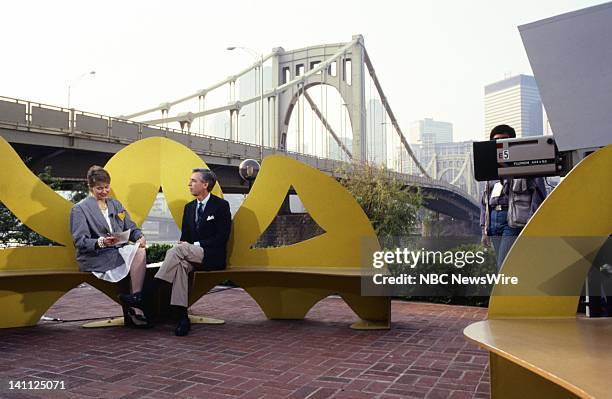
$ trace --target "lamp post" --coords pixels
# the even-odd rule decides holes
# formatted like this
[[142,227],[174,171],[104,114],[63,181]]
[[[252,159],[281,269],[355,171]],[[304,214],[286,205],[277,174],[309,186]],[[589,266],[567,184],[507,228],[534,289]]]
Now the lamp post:
[[252,56],[255,60],[260,62],[260,126],[260,161],[263,161],[264,132],[264,128],[263,95],[263,55],[250,48],[246,47],[238,46],[231,46],[226,48],[228,51],[232,51],[236,49],[240,49],[246,52]]
[[90,72],[82,74],[70,81],[68,85],[67,96],[67,108],[70,108],[71,94],[71,88],[75,86],[79,83],[82,78],[90,75],[92,76],[96,74],[96,72],[94,71],[90,71]]
[[248,182],[249,186],[249,192],[250,192],[253,182],[256,178],[259,172],[260,168],[260,164],[256,160],[250,159],[243,160],[240,165],[238,171],[241,178]]

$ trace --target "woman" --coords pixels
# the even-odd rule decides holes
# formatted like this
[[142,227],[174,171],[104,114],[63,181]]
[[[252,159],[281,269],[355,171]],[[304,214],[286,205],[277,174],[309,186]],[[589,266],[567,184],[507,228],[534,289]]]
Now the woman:
[[[70,227],[76,251],[77,260],[82,271],[90,271],[98,278],[111,282],[117,282],[130,275],[131,295],[127,295],[132,302],[140,303],[143,299],[141,293],[145,276],[146,268],[145,238],[142,232],[131,219],[128,213],[119,201],[109,197],[111,179],[109,173],[100,166],[92,166],[87,173],[87,180],[90,192],[89,196],[73,206],[70,218]],[[110,235],[113,233],[119,233],[130,230],[129,241],[136,243],[130,244],[116,245],[119,239]],[[132,309],[128,309],[128,314],[135,325],[143,325],[143,320],[137,317]],[[123,301],[126,295],[121,295]]]

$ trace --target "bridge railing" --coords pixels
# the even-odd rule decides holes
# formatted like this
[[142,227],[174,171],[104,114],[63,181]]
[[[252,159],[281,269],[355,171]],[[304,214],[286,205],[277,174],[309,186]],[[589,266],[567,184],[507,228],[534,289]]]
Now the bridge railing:
[[[271,147],[262,148],[255,144],[200,134],[193,132],[146,124],[108,116],[35,102],[0,96],[0,127],[6,127],[18,130],[60,135],[98,140],[113,143],[127,144],[147,137],[166,137],[182,143],[198,153],[205,155],[243,159],[259,159],[262,153],[264,157],[273,154],[282,154],[310,165],[335,176],[345,162],[337,160],[281,150]],[[408,176],[395,172],[391,172],[395,177],[420,186],[446,189],[468,198],[468,194],[458,187],[425,177],[412,175]]]
[[[251,143],[238,141],[186,131],[146,124],[109,116],[30,101],[0,96],[0,126],[19,130],[86,138],[124,144],[128,144],[137,140],[150,137],[166,137],[182,143],[198,153],[216,156],[259,159],[263,151],[259,145]],[[281,151],[272,147],[263,147],[264,156],[279,153],[301,161],[328,172],[332,172],[339,167],[340,161],[292,152]]]

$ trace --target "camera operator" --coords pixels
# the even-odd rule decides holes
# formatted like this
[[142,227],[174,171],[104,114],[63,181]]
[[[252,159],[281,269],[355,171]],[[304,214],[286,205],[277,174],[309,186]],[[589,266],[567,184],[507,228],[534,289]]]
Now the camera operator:
[[[482,234],[482,245],[489,247],[492,243],[496,253],[497,270],[499,270],[509,250],[525,225],[546,197],[546,191],[543,178],[539,177],[529,177],[527,178],[503,178],[497,181],[487,181],[481,200],[480,222]],[[506,139],[517,137],[514,129],[507,125],[497,125],[490,133],[490,140]]]

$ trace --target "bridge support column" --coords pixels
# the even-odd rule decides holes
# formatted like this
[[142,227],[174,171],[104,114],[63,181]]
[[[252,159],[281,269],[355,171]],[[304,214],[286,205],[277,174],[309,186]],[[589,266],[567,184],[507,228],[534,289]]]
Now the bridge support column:
[[[351,103],[347,105],[348,111],[351,119],[353,138],[352,147],[352,160],[360,162],[367,161],[367,132],[366,117],[365,94],[365,81],[366,67],[365,62],[363,37],[359,35],[353,39],[359,38],[359,41],[352,47],[350,58],[344,58],[341,70],[343,74],[345,85],[339,85],[343,88],[348,88],[350,93]],[[346,74],[348,65],[350,65],[350,84],[349,86]]]
[[[272,102],[269,121],[271,133],[271,138],[270,145],[278,149],[286,149],[285,147],[286,143],[280,142],[283,136],[279,130],[283,124],[281,120],[281,116],[279,110],[279,96],[278,94],[271,98]],[[281,46],[273,49],[274,54],[271,59],[272,63],[271,83],[271,87],[279,87],[282,83],[282,70],[280,64],[280,57],[284,54],[284,50]]]

